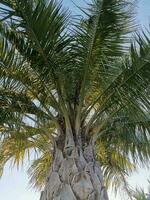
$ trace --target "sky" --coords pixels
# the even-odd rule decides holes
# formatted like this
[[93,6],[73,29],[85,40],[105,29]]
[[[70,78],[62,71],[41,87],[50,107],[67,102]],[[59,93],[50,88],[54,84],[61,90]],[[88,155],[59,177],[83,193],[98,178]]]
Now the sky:
[[[18,171],[17,169],[12,169],[7,165],[5,168],[4,173],[1,179],[0,180],[0,199],[5,200],[17,200],[15,199],[24,200],[39,200],[40,196],[40,193],[36,192],[33,189],[29,188],[28,181],[28,177],[26,173],[27,166],[26,166]],[[150,21],[150,0],[139,0],[139,2],[137,8],[137,19],[139,23],[144,29],[144,27],[148,27],[148,25]],[[141,187],[145,189],[145,192],[148,185],[147,181],[148,177],[150,180],[150,171],[146,170],[147,169],[140,168],[138,172],[135,173],[129,178],[129,182],[133,188],[137,187]],[[71,2],[73,1],[69,0],[64,0],[64,5],[72,10],[72,12],[78,14],[78,10],[75,7]],[[123,196],[123,193],[115,198],[109,191],[109,196],[110,200],[126,200],[125,196]],[[85,0],[75,0],[76,4],[80,6],[84,6]]]

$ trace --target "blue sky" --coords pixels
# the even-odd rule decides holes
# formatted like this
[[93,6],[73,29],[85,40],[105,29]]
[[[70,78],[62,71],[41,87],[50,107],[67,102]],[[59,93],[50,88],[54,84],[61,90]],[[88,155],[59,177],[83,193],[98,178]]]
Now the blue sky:
[[[10,169],[9,166],[6,166],[4,172],[3,176],[0,180],[0,199],[5,200],[17,200],[15,199],[24,200],[39,200],[39,193],[29,188],[28,183],[28,178],[25,172],[26,170],[26,166],[23,170],[23,168],[18,171],[16,170],[18,169]],[[138,21],[144,28],[144,26],[148,27],[148,21],[150,21],[150,0],[139,0],[138,6],[137,9],[137,15]],[[129,181],[133,187],[138,186],[145,188],[147,187],[147,178],[150,178],[150,172],[148,172],[148,170],[141,168],[138,172],[133,174],[133,175],[129,180]],[[76,12],[77,15],[78,11],[75,8],[71,2],[71,0],[64,0],[64,6],[72,8],[70,9]],[[111,194],[110,199],[111,200],[126,200],[122,196],[114,197]],[[75,0],[76,4],[83,6],[85,1],[86,0]]]

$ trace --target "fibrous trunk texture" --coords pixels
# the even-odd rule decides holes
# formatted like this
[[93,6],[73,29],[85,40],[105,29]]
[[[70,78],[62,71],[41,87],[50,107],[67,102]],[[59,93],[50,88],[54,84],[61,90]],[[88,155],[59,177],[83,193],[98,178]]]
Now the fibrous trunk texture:
[[53,163],[50,170],[45,184],[45,188],[41,195],[40,200],[108,200],[107,193],[103,183],[103,178],[100,167],[99,163],[95,161],[93,153],[93,149],[92,145],[89,145],[84,148],[80,148],[80,146],[76,145],[72,145],[69,140],[69,145],[65,144],[65,147],[63,151],[58,148],[55,149]]

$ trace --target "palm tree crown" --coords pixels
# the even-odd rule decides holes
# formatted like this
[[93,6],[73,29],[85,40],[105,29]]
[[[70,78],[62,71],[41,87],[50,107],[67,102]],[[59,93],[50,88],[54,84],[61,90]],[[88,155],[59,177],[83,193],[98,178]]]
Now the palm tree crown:
[[34,186],[42,186],[44,178],[51,163],[55,146],[57,146],[61,149],[65,146],[67,141],[65,138],[70,135],[74,139],[68,143],[72,146],[72,142],[81,143],[84,148],[89,142],[95,147],[96,159],[101,163],[107,184],[111,183],[117,187],[123,182],[126,187],[126,181],[125,176],[135,168],[138,163],[148,164],[150,153],[150,117],[149,113],[150,107],[150,40],[149,33],[142,32],[142,34],[136,33],[131,42],[131,35],[135,30],[133,9],[134,5],[132,1],[116,0],[94,0],[88,4],[87,9],[82,10],[84,15],[80,17],[73,17],[68,11],[63,9],[61,4],[54,0],[0,0],[0,105],[0,134],[1,138],[0,149],[0,166],[2,170],[8,160],[13,159],[16,164],[23,160],[26,154],[33,150],[37,153],[38,157],[33,163],[29,170],[31,177],[31,181]]

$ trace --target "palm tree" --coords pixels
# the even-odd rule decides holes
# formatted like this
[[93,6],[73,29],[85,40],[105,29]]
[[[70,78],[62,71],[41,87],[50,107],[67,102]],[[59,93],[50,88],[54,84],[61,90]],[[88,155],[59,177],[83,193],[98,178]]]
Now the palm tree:
[[[138,163],[148,164],[150,155],[150,145],[149,141],[150,133],[150,118],[149,114],[150,102],[150,44],[149,33],[136,34],[132,43],[130,42],[131,34],[135,29],[134,22],[133,5],[131,1],[117,0],[94,0],[88,4],[87,9],[81,9],[84,14],[80,17],[72,17],[68,10],[63,9],[60,3],[54,0],[0,0],[0,97],[0,131],[1,135],[0,156],[0,162],[1,172],[7,161],[12,159],[16,165],[22,162],[25,156],[35,151],[39,157],[34,161],[29,171],[33,185],[40,186],[45,185],[40,200],[62,199],[67,200],[107,200],[108,196],[105,187],[110,183],[118,188],[121,182],[126,186],[126,175],[136,167]],[[104,185],[103,174],[106,182]]]

